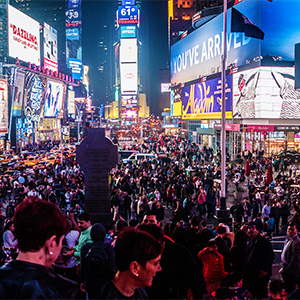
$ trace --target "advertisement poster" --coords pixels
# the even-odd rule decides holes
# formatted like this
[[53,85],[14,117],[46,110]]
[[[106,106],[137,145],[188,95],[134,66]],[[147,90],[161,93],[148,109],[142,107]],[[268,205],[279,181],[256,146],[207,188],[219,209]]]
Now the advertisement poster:
[[46,23],[44,23],[44,67],[54,72],[58,72],[58,64],[57,45],[57,30],[52,27]]
[[134,39],[121,39],[120,42],[121,43],[120,50],[120,63],[128,62],[132,63],[137,62],[138,56],[138,51],[137,40],[136,38]]
[[8,133],[8,88],[7,81],[3,80],[0,79],[0,133]]
[[57,117],[59,114],[62,108],[64,92],[64,88],[63,84],[55,81],[52,81],[48,80],[47,85],[47,87],[45,97],[44,113],[44,117]]
[[75,115],[75,92],[71,90],[68,90],[68,112],[70,116],[72,114]]
[[22,115],[23,100],[24,92],[25,77],[25,73],[18,71],[15,69],[13,69],[14,89],[13,109],[13,116],[17,117],[21,117]]
[[120,70],[121,76],[121,94],[137,94],[137,87],[138,89],[137,82],[138,84],[137,75],[138,70],[137,66],[137,63],[128,63],[124,64],[121,64]]
[[237,118],[250,119],[260,118],[279,119],[300,119],[300,91],[294,90],[295,79],[294,76],[295,71],[293,67],[260,67],[235,73],[233,76],[233,116]]
[[46,86],[46,80],[41,77],[31,73],[27,75],[25,87],[27,91],[26,98],[25,108],[24,112],[27,119],[27,121],[33,121],[38,122],[40,119],[41,107],[42,109],[45,94]]
[[[221,118],[222,106],[221,83],[221,78],[217,78],[183,87],[182,90],[182,119],[199,119],[203,118],[208,119],[216,119]],[[232,114],[232,76],[227,74],[226,79],[225,95],[226,97],[226,118],[231,118]]]
[[82,80],[82,27],[81,4],[81,0],[66,0],[66,39],[67,45],[66,50],[68,67],[72,68],[72,77],[77,80]]
[[30,17],[13,7],[8,4],[8,38],[9,56],[14,57],[26,62],[29,62],[38,66],[40,65],[40,44],[39,23]]

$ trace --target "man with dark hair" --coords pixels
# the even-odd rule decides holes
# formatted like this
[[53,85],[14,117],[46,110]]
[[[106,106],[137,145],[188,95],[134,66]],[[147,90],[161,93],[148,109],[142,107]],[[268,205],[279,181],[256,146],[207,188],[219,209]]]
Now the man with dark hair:
[[227,236],[226,228],[223,226],[218,226],[216,232],[217,230],[217,236],[215,239],[216,243],[218,247],[218,252],[223,256],[224,260],[224,266],[226,271],[228,272],[229,270],[230,265],[229,260],[229,254],[231,246],[231,241]]
[[280,269],[278,273],[282,274],[285,289],[288,294],[294,290],[296,286],[296,282],[300,281],[300,239],[298,235],[298,229],[296,223],[289,223],[287,229],[287,238],[285,241],[284,247],[282,252],[281,259],[284,267]]
[[270,277],[272,273],[272,265],[274,257],[272,246],[269,240],[263,237],[259,232],[256,227],[256,223],[252,221],[248,223],[247,235],[249,239],[246,250],[245,276],[244,281],[244,287],[250,291],[252,295],[258,299],[262,299],[267,297],[267,285]]
[[158,224],[158,219],[157,221],[156,213],[154,211],[148,210],[150,211],[145,212],[142,222],[142,223],[147,224]]
[[81,249],[86,243],[91,243],[92,241],[90,233],[91,229],[91,221],[90,216],[87,212],[83,212],[77,216],[77,224],[74,218],[74,212],[70,212],[70,218],[73,224],[75,230],[79,230],[80,234],[78,241],[78,244],[72,250],[67,253],[66,252],[66,256],[70,256],[74,255],[75,259],[78,264],[80,263],[80,259]]

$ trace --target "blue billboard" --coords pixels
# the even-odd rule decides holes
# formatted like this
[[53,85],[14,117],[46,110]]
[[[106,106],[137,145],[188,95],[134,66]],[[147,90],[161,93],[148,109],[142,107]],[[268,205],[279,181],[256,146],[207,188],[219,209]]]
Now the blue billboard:
[[82,80],[82,70],[83,68],[82,64],[82,60],[74,58],[67,58],[67,67],[72,69],[72,77],[77,80]]
[[[231,64],[235,66],[240,66],[248,64],[254,61],[259,67],[261,56],[265,57],[266,55],[288,61],[294,61],[294,45],[300,41],[300,18],[296,12],[300,10],[300,0],[294,0],[288,1],[282,0],[271,1],[261,0],[244,0],[234,6],[238,11],[243,14],[264,32],[264,40],[247,37],[242,33],[235,33],[231,32],[231,9],[228,10],[227,21],[227,66]],[[189,81],[221,71],[221,67],[223,15],[222,13],[175,44],[171,48],[171,82],[177,84]]]
[[[213,79],[190,85],[182,88],[182,119],[221,119],[222,105],[221,84],[221,80],[222,79],[218,78]],[[227,75],[226,78],[225,88],[226,114],[226,118],[232,118],[232,75]]]
[[136,38],[136,26],[134,25],[128,25],[126,26],[121,26],[120,29],[120,38]]
[[118,24],[138,24],[138,6],[134,5],[129,6],[125,5],[127,6],[119,6],[118,9]]

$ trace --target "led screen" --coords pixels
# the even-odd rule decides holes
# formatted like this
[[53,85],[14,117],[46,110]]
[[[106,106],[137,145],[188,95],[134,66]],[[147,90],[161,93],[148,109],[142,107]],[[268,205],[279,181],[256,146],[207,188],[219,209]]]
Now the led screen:
[[123,112],[122,113],[122,118],[137,118],[138,114],[138,111],[134,110],[127,110]]
[[118,23],[121,24],[137,24],[138,22],[138,7],[134,5],[129,6],[129,5],[127,6],[119,6],[118,9]]
[[[240,66],[255,62],[260,66],[260,59],[267,55],[289,61],[294,61],[294,45],[299,42],[300,30],[300,18],[296,12],[300,10],[300,0],[294,0],[288,1],[284,0],[269,1],[265,0],[243,0],[234,7],[243,14],[256,25],[261,28],[264,33],[264,40],[247,37],[242,33],[232,33],[230,28],[231,24],[231,9],[228,10],[227,21],[227,66],[232,64]],[[177,84],[189,81],[221,71],[222,36],[223,26],[223,14],[220,14],[176,43],[171,48],[171,82]]]
[[300,91],[294,91],[294,74],[295,70],[291,67],[261,67],[248,70],[247,70],[233,74],[233,113],[234,117],[246,119],[264,118],[268,117],[270,119],[300,119]]
[[124,63],[120,65],[121,83],[121,94],[137,94],[137,82],[138,84],[137,77],[137,71],[138,73],[137,63]]
[[[199,119],[203,118],[208,119],[221,118],[222,105],[221,86],[221,78],[217,78],[183,87],[182,90],[182,118],[189,119]],[[232,76],[228,75],[226,78],[225,100],[226,102],[226,116],[227,118],[231,117],[232,113]]]
[[14,68],[12,70],[14,83],[13,88],[14,88],[13,95],[13,116],[21,117],[22,115],[23,98],[24,94],[25,74],[24,72],[18,71]]
[[121,26],[120,29],[120,35],[121,39],[124,38],[136,38],[136,26],[134,25],[130,26],[129,25],[125,26]]
[[57,117],[59,114],[62,108],[63,98],[64,89],[63,84],[55,81],[50,81],[50,79],[47,83],[47,87],[45,95],[44,116],[45,117]]
[[32,63],[40,66],[40,42],[39,27],[39,23],[25,14],[13,7],[8,4],[8,40],[9,56],[13,57],[18,58],[23,61]]
[[137,39],[121,39],[120,54],[120,63],[126,62],[133,63],[137,62],[138,50],[137,43]]
[[57,46],[57,30],[45,23],[44,24],[44,67],[54,72],[58,72],[58,65]]
[[8,88],[7,81],[5,80],[1,80],[0,78],[0,133],[7,133],[8,131]]

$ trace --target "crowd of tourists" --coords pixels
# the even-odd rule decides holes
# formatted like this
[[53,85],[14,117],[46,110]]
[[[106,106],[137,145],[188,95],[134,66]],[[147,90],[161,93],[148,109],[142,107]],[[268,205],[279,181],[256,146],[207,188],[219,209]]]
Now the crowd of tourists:
[[[91,215],[85,211],[84,174],[76,163],[76,156],[65,156],[62,164],[56,163],[31,172],[1,177],[0,185],[2,240],[0,279],[0,298],[29,299],[33,298],[60,299],[215,299],[299,299],[300,273],[300,240],[298,235],[300,207],[298,203],[300,195],[300,174],[297,167],[287,159],[267,158],[261,153],[242,153],[235,164],[228,162],[226,173],[228,196],[233,188],[243,196],[226,204],[230,207],[230,217],[212,225],[216,211],[222,208],[220,196],[221,184],[220,153],[179,138],[154,135],[145,143],[135,145],[130,148],[143,153],[157,154],[156,158],[119,164],[111,170],[109,177],[112,224],[91,223]],[[270,240],[277,235],[286,235],[287,239],[281,255],[282,267],[277,274],[272,274],[274,254]],[[274,170],[271,181],[267,171],[270,165]]]

